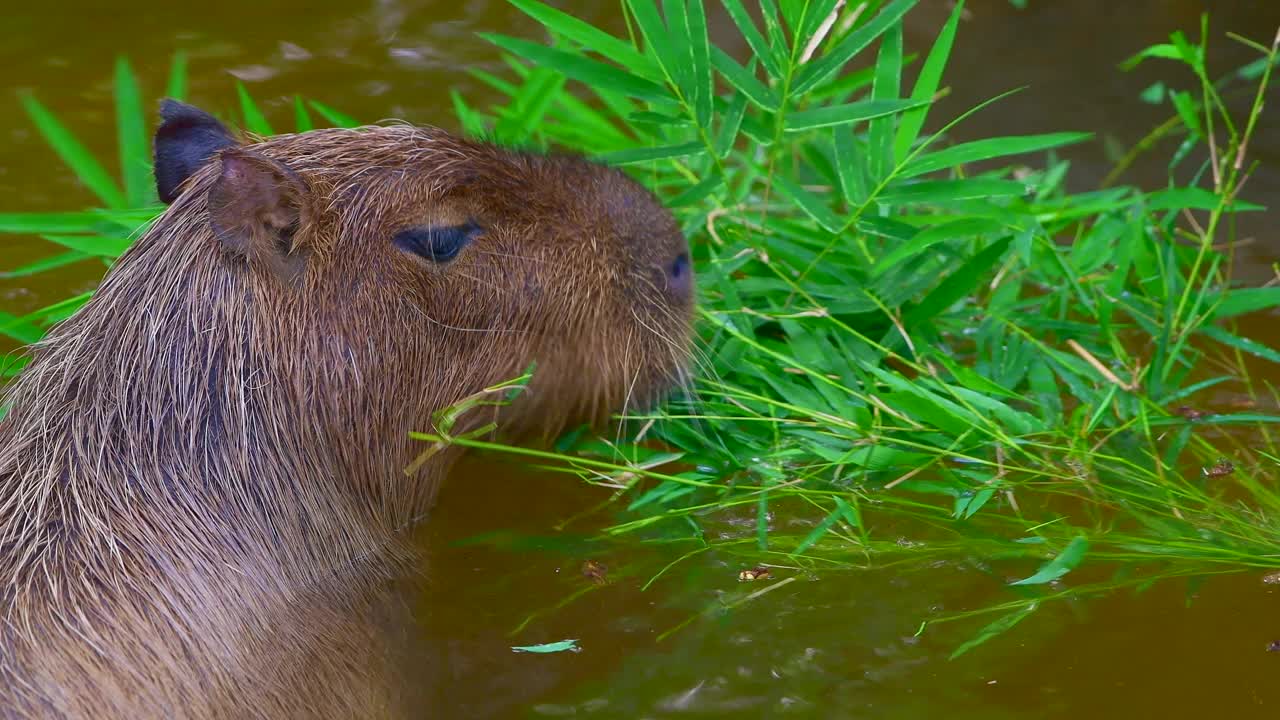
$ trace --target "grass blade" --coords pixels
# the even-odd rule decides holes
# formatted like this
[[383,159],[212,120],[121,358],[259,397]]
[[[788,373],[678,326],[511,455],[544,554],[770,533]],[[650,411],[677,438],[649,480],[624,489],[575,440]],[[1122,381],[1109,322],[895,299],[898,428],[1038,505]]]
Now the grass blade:
[[655,147],[644,147],[622,150],[598,155],[595,159],[612,165],[624,165],[701,154],[707,150],[703,143],[695,141],[681,144]]
[[178,50],[174,55],[171,62],[169,75],[166,88],[166,96],[176,100],[185,100],[188,92],[188,61],[186,53]]
[[[877,60],[872,95],[875,100],[887,100],[900,98],[903,40],[901,23],[895,23],[883,36]],[[893,158],[893,139],[894,119],[881,115],[870,123],[868,141],[868,165],[871,178],[877,182],[886,177],[895,165]]]
[[1082,142],[1093,137],[1091,133],[1063,132],[1039,135],[1015,136],[979,140],[960,144],[938,151],[922,155],[910,161],[897,175],[904,178],[945,169],[950,169],[964,164],[1052,149]]
[[118,57],[115,65],[114,94],[118,139],[120,168],[124,183],[125,199],[130,206],[142,206],[154,200],[154,186],[151,173],[151,159],[140,93],[135,75],[124,57]]
[[70,251],[47,257],[7,271],[0,271],[0,278],[9,279],[29,276],[89,259],[91,256],[75,251]]
[[777,110],[781,102],[773,89],[766,86],[757,79],[752,72],[743,68],[719,48],[711,48],[711,61],[713,66],[728,83],[737,90],[752,103],[768,112],[773,112]]
[[895,0],[883,8],[878,15],[866,24],[850,33],[833,48],[818,59],[807,64],[795,84],[794,93],[798,95],[807,92],[836,73],[859,53],[892,27],[916,4],[919,0]]
[[711,62],[707,20],[703,0],[688,0],[688,23],[689,35],[692,46],[692,76],[691,80],[694,91],[694,102],[695,116],[699,125],[704,128],[710,128],[714,108],[715,88]]
[[481,33],[482,38],[537,65],[541,65],[559,71],[568,77],[593,87],[606,87],[629,96],[652,101],[669,101],[671,97],[668,91],[660,85],[618,68],[566,51],[510,37]]
[[300,96],[294,95],[295,132],[302,133],[308,132],[314,129],[314,124]]
[[774,187],[782,194],[796,203],[802,210],[827,231],[833,233],[840,232],[844,224],[823,200],[784,176],[779,175],[773,178]]
[[1013,613],[1002,617],[982,628],[975,637],[958,646],[951,654],[948,659],[953,660],[1011,629],[1037,609],[1038,604],[1033,602]]
[[904,323],[910,328],[935,316],[965,297],[984,281],[986,273],[1000,261],[1013,242],[1010,236],[993,243],[982,250],[948,276],[916,306],[905,314]]
[[922,103],[912,100],[884,99],[873,99],[846,104],[790,113],[786,119],[785,128],[786,132],[798,132],[817,128],[847,125],[877,118],[881,118],[899,113],[911,108],[917,107]]
[[579,19],[536,0],[510,0],[511,4],[540,23],[550,32],[594,51],[634,73],[654,82],[661,82],[661,72],[650,58],[637,51],[631,44],[602,31]]
[[311,100],[306,103],[334,127],[343,128],[354,128],[358,127],[362,124],[355,119],[317,101]]
[[128,205],[125,197],[115,182],[103,167],[84,146],[59,120],[32,95],[23,93],[20,98],[23,107],[41,135],[59,157],[72,171],[80,182],[96,195],[106,206],[113,208],[122,208]]
[[[959,21],[964,11],[964,1],[957,2],[951,14],[934,44],[921,70],[911,95],[912,99],[925,101],[932,100],[938,90],[943,72],[949,58]],[[894,145],[894,162],[899,165],[905,158],[922,130],[929,108],[925,105],[905,113],[900,120],[896,139]]]
[[759,60],[767,73],[774,78],[780,78],[784,75],[774,56],[774,50],[762,35],[740,0],[722,0],[722,4],[738,28],[753,53],[753,57]]
[[1088,550],[1089,542],[1084,536],[1076,536],[1060,554],[1044,565],[1034,574],[1027,578],[1010,583],[1016,586],[1024,585],[1045,584],[1059,579],[1067,574],[1079,564]]
[[236,88],[246,129],[250,132],[262,136],[269,136],[275,134],[266,118],[241,81],[236,81]]

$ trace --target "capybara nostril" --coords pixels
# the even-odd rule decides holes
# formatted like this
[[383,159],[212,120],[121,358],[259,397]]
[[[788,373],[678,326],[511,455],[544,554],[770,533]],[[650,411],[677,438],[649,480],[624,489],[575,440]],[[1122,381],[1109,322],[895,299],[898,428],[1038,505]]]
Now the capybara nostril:
[[680,252],[670,264],[666,272],[666,286],[671,295],[681,300],[689,299],[693,290],[693,272],[688,252]]

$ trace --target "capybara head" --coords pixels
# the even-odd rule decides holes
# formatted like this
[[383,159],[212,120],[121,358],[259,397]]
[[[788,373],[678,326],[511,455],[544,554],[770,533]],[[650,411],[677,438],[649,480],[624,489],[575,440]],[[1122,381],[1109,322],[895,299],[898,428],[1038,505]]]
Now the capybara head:
[[[191,230],[182,239],[216,245],[218,260],[207,269],[211,275],[238,278],[254,290],[266,326],[289,324],[332,347],[332,360],[347,366],[363,352],[362,379],[387,398],[413,398],[443,387],[457,397],[515,375],[535,360],[539,365],[528,403],[517,404],[520,425],[549,429],[577,419],[596,420],[630,402],[645,405],[678,379],[687,351],[694,288],[687,244],[673,218],[646,190],[620,172],[575,157],[526,154],[457,139],[437,130],[405,126],[320,130],[242,146],[214,118],[190,106],[167,101],[156,139],[156,176],[161,198],[178,204],[167,217]],[[303,353],[296,361],[315,363],[324,359]]]
[[693,300],[693,279],[686,241],[672,217],[649,192],[622,173],[575,157],[522,153],[459,139],[435,129],[397,126],[320,130],[243,145],[218,120],[195,108],[167,100],[155,142],[157,190],[172,205],[152,241],[196,246],[172,254],[189,258],[182,292],[235,291],[216,300],[239,303],[261,350],[295,373],[313,376],[316,390],[347,396],[351,420],[428,425],[428,411],[538,366],[526,394],[500,418],[500,427],[517,432],[551,433],[577,421],[599,421],[614,411],[649,403],[680,379],[686,357]]

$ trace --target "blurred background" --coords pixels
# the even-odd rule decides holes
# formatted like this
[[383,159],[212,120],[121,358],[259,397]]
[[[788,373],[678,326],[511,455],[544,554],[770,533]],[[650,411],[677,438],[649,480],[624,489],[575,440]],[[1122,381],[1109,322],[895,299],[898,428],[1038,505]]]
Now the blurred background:
[[[1214,584],[1210,591],[1168,584],[1139,600],[1121,596],[1029,619],[1018,632],[952,664],[945,660],[959,635],[912,635],[931,610],[977,606],[1005,592],[975,567],[884,569],[837,581],[792,583],[762,602],[659,638],[737,582],[738,569],[701,556],[680,585],[659,582],[642,591],[649,574],[623,575],[583,597],[582,561],[597,557],[612,567],[659,569],[671,559],[640,547],[602,550],[573,533],[552,531],[554,524],[606,499],[606,494],[569,480],[473,463],[450,481],[439,509],[420,533],[432,556],[422,607],[422,677],[443,717],[817,717],[821,718],[1163,716],[1269,717],[1280,711],[1280,655],[1265,650],[1280,634],[1279,594],[1250,577]],[[501,0],[316,2],[244,0],[183,4],[151,0],[11,6],[0,31],[0,211],[70,210],[95,204],[38,137],[18,104],[18,91],[31,90],[114,168],[115,132],[111,93],[112,61],[125,53],[140,76],[148,102],[162,91],[171,58],[180,49],[190,58],[190,99],[209,110],[229,111],[236,106],[233,79],[240,79],[281,127],[296,93],[365,121],[394,118],[457,129],[449,89],[482,106],[489,93],[467,70],[504,71],[498,52],[476,34],[485,30],[541,40],[534,22]],[[1076,129],[1098,133],[1098,141],[1071,149],[1073,190],[1097,186],[1123,152],[1171,114],[1170,106],[1145,104],[1139,94],[1158,80],[1186,89],[1192,79],[1172,64],[1150,61],[1129,74],[1117,69],[1124,58],[1180,29],[1197,38],[1201,12],[1210,11],[1210,66],[1219,76],[1258,56],[1225,35],[1233,31],[1268,45],[1280,26],[1280,3],[1273,0],[1030,0],[1022,10],[1003,0],[969,2],[944,84],[952,90],[930,117],[935,124],[1003,91],[1026,88],[957,128],[958,139]],[[0,307],[20,314],[94,286],[103,267],[82,263],[32,278],[0,280]],[[1280,100],[1275,91],[1250,155],[1264,164],[1246,187],[1246,199],[1271,206],[1280,202]],[[1273,279],[1280,246],[1273,212],[1243,218],[1240,277],[1254,284]],[[907,17],[907,50],[926,50],[953,5],[926,0]],[[621,35],[625,29],[614,1],[552,0],[548,3]],[[1168,143],[1135,165],[1120,181],[1153,189],[1165,183]],[[4,238],[2,265],[11,268],[56,251],[37,239]],[[584,652],[551,656],[515,655],[509,646],[578,637]],[[742,56],[733,25],[713,10],[712,41]],[[1253,95],[1227,98],[1243,114]]]

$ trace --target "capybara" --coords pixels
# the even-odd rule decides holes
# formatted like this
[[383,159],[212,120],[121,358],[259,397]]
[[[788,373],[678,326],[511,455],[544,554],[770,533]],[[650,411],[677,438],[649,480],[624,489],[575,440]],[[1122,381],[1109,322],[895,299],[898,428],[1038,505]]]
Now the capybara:
[[676,222],[650,193],[618,171],[569,155],[520,152],[408,125],[321,130],[266,138],[241,138],[201,109],[166,100],[154,142],[157,190],[168,208],[109,271],[92,300],[31,349],[31,363],[6,391],[0,444],[0,718],[392,718],[404,709],[383,671],[390,660],[374,636],[393,619],[381,591],[411,561],[400,536],[429,509],[435,487],[456,454],[451,449],[414,464],[424,447],[408,433],[431,429],[433,413],[536,365],[525,393],[486,418],[517,437],[544,436],[661,398],[685,373],[694,301],[688,246]]

